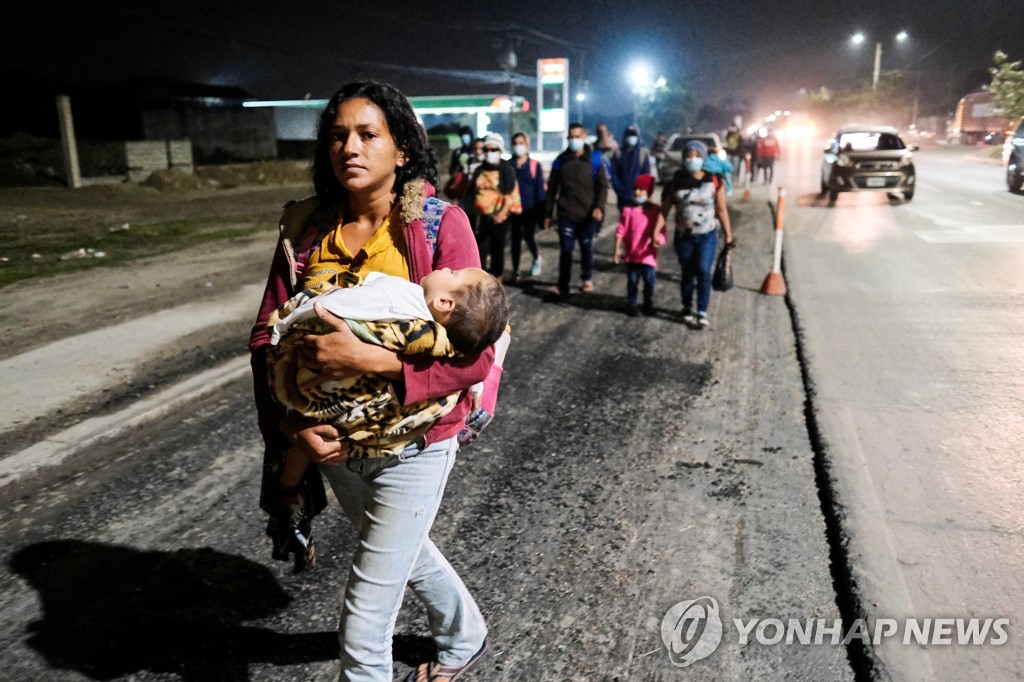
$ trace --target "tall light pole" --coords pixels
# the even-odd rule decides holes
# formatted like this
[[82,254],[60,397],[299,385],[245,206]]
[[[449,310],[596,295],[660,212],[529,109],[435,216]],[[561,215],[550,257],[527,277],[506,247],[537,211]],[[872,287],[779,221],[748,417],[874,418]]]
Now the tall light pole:
[[[873,70],[872,83],[872,89],[876,91],[880,75],[880,71],[882,48],[882,43],[879,41],[875,41],[875,49]],[[859,45],[866,41],[864,33],[858,32],[851,37],[851,42],[855,45]],[[909,34],[905,31],[900,31],[894,38],[899,42],[904,42],[909,38]]]
[[644,64],[635,64],[630,71],[630,78],[633,85],[633,91],[635,98],[633,123],[638,124],[642,101],[650,86],[650,71]]

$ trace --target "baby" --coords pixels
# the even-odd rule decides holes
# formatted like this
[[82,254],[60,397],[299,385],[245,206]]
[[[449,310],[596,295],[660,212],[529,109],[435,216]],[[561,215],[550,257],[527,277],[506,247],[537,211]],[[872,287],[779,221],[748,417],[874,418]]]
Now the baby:
[[[345,273],[318,291],[304,291],[286,303],[269,319],[272,345],[268,354],[269,383],[273,397],[291,413],[335,425],[349,446],[349,457],[382,457],[399,453],[455,407],[461,392],[403,406],[386,378],[371,374],[335,381],[317,382],[315,369],[307,366],[303,354],[298,352],[303,336],[331,331],[312,308],[318,302],[323,309],[344,320],[359,338],[405,355],[444,357],[476,354],[496,342],[507,326],[509,308],[504,288],[496,278],[477,267],[454,270],[443,268],[432,272],[416,284],[395,276],[372,272],[362,282],[357,275]],[[287,452],[278,486],[285,493],[297,486],[309,462],[294,447]]]

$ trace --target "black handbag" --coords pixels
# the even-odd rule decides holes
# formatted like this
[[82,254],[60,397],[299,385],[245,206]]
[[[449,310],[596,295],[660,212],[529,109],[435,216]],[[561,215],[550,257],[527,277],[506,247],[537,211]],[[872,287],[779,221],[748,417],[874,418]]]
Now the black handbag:
[[725,292],[733,287],[733,276],[731,248],[725,245],[722,249],[717,259],[712,278],[712,288],[717,291]]

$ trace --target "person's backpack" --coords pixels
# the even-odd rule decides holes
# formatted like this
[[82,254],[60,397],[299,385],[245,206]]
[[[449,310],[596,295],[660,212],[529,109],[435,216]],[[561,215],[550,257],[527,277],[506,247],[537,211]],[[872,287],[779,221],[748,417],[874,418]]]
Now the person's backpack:
[[[592,177],[596,177],[597,175],[603,168],[607,178],[610,180],[610,165],[604,158],[601,152],[597,150],[593,150],[591,154]],[[552,166],[552,173],[560,167],[560,158],[556,158]]]
[[[501,376],[503,372],[503,362],[511,341],[510,330],[508,326],[495,344],[495,356],[494,363],[486,379],[469,389],[473,396],[472,407],[458,436],[461,447],[475,440],[490,423],[495,415],[496,405]],[[427,197],[423,203],[423,217],[422,222],[424,234],[431,254],[435,253],[438,234],[446,203],[435,197]]]

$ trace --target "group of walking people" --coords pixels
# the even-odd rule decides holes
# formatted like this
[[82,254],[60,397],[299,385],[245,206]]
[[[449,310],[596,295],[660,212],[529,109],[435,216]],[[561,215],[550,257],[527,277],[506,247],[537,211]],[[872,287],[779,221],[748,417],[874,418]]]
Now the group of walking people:
[[581,292],[593,292],[593,242],[604,218],[609,189],[614,190],[621,217],[616,232],[615,260],[627,265],[627,295],[631,314],[652,313],[658,248],[664,244],[667,220],[674,220],[673,244],[682,266],[683,321],[697,328],[708,326],[711,272],[720,227],[730,248],[733,244],[722,175],[705,170],[709,150],[697,141],[687,146],[684,167],[665,183],[658,206],[651,157],[634,125],[626,129],[622,146],[607,156],[590,144],[583,124],[570,124],[566,149],[555,159],[547,181],[524,132],[513,135],[511,160],[504,160],[504,142],[498,134],[475,139],[468,128],[451,160],[448,193],[461,193],[456,205],[437,198],[437,156],[406,97],[393,87],[373,80],[346,84],[329,101],[320,116],[313,167],[315,197],[287,206],[265,291],[250,338],[255,398],[265,448],[260,505],[271,515],[267,526],[276,559],[295,558],[296,570],[316,562],[310,522],[326,505],[325,478],[355,531],[357,540],[340,607],[340,680],[392,680],[392,636],[407,585],[426,608],[437,655],[409,671],[407,682],[448,682],[461,676],[486,651],[488,631],[483,615],[458,574],[429,537],[460,444],[482,424],[473,422],[497,384],[509,310],[503,284],[505,239],[512,234],[512,281],[518,281],[522,242],[533,258],[529,274],[540,275],[542,262],[535,238],[537,227],[557,225],[560,247],[558,281],[551,295],[560,301],[569,295],[574,246],[581,247]]

